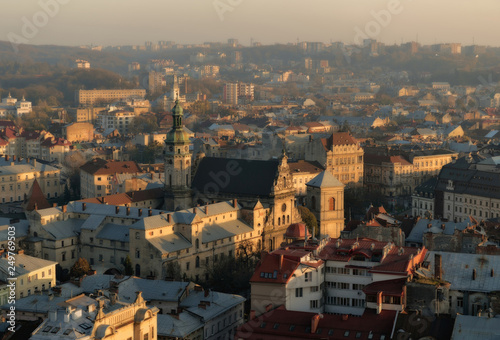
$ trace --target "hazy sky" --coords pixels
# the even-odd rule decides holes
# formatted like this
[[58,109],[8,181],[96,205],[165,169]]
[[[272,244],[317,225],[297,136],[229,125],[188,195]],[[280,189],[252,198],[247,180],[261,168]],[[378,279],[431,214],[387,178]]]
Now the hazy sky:
[[[500,10],[500,0],[324,0],[72,0],[2,0],[2,19],[0,23],[1,41],[18,36],[33,44],[80,45],[84,44],[109,45],[142,44],[146,41],[171,40],[181,43],[199,43],[207,41],[224,41],[229,38],[237,38],[243,45],[248,45],[251,39],[267,44],[278,42],[315,41],[341,41],[349,43],[363,38],[363,33],[387,44],[416,40],[424,44],[440,42],[459,42],[468,46],[475,39],[476,44],[500,46],[500,21],[498,17]],[[42,4],[59,3],[57,14],[50,16],[43,14]],[[377,22],[374,13],[390,13],[381,17],[382,23]],[[41,26],[34,32],[26,29],[31,23]]]

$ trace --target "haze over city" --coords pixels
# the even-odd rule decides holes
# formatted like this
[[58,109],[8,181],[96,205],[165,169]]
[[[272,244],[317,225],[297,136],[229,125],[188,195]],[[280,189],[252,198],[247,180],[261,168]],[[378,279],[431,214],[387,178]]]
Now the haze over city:
[[65,340],[267,340],[286,339],[347,340],[432,339],[447,340],[495,339],[500,333],[500,27],[500,0],[440,0],[266,0],[3,0],[0,34],[0,340]]
[[[368,23],[376,20],[374,13],[385,11],[391,6],[395,9],[389,17],[384,17],[378,30],[370,37],[387,44],[391,44],[418,40],[422,44],[453,42],[465,44],[500,45],[498,34],[500,27],[497,15],[500,11],[500,2],[493,0],[485,0],[478,2],[467,0],[418,1],[406,0],[366,0],[344,1],[318,0],[309,2],[294,0],[213,0],[193,1],[152,0],[145,2],[126,0],[110,0],[105,2],[96,0],[80,1],[73,0],[61,5],[59,11],[29,43],[34,44],[51,44],[75,46],[84,44],[113,45],[139,44],[147,40],[174,40],[179,43],[201,43],[207,41],[224,41],[229,38],[237,38],[244,45],[250,45],[251,38],[264,44],[283,43],[302,41],[341,41],[349,44],[356,40],[356,27],[363,31]],[[11,1],[2,2],[5,15],[0,24],[1,40],[6,40],[9,32],[20,34],[24,17],[30,20],[41,8],[42,4],[50,1]]]

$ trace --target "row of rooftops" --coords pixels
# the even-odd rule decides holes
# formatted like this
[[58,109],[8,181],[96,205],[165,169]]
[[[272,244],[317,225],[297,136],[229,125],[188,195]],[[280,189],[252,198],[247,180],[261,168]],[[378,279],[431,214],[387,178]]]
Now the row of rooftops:
[[324,263],[328,265],[329,261],[340,263],[348,263],[352,261],[356,265],[375,273],[380,273],[396,275],[409,275],[413,270],[414,265],[422,261],[427,251],[425,248],[407,247],[397,247],[392,243],[382,242],[367,238],[357,239],[339,239],[332,239],[325,245],[317,245],[322,248],[318,249],[317,256],[313,255],[311,250],[299,246],[282,248],[270,253],[264,253],[252,277],[251,282],[279,283],[283,284],[288,282],[294,272],[299,266],[303,265],[316,267]]
[[[72,338],[72,331],[65,332],[64,325],[71,326],[80,333],[85,334],[94,327],[99,300],[103,300],[104,313],[109,313],[129,305],[143,299],[151,304],[172,304],[175,314],[168,310],[169,314],[158,314],[158,336],[185,336],[196,330],[204,327],[206,322],[215,318],[241,304],[246,300],[242,296],[209,291],[193,283],[157,280],[148,280],[130,276],[96,275],[91,275],[72,283],[67,283],[53,289],[51,294],[34,294],[16,301],[16,310],[20,312],[32,312],[48,314],[49,317],[40,330],[43,334],[46,326],[52,326],[44,333],[63,335]],[[64,314],[68,314],[68,307],[71,312],[68,322],[58,324],[51,319],[55,316],[62,321]],[[10,308],[7,303],[2,309]]]

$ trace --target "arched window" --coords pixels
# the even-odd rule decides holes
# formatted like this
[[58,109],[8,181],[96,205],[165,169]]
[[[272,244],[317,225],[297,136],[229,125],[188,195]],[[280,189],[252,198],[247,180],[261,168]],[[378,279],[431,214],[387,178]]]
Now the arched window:
[[282,217],[283,224],[285,224],[286,223],[285,216],[284,214]]
[[258,240],[257,245],[257,250],[260,251],[261,249],[261,240]]
[[287,185],[287,181],[285,175],[283,178],[284,187],[285,189]]
[[197,250],[199,247],[199,239],[196,239],[195,244]]
[[311,199],[311,208],[314,210],[316,210],[316,200],[315,196],[312,196]]
[[281,218],[278,218],[278,227],[281,223]]
[[140,277],[140,266],[138,263],[135,268],[135,276]]
[[331,197],[329,200],[329,210],[335,210],[335,198]]
[[195,267],[198,268],[200,267],[200,261],[199,256],[197,256],[195,262]]
[[291,223],[290,222],[290,215],[287,215],[287,224]]

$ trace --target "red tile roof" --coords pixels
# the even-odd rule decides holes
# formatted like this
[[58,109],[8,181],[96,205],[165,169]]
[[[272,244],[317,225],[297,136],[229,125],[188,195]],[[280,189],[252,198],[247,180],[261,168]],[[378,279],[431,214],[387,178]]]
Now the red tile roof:
[[324,168],[320,163],[316,161],[311,161],[299,160],[296,162],[288,162],[288,166],[289,166],[291,172],[293,172],[318,173],[323,172]]
[[46,209],[51,207],[50,203],[47,200],[36,178],[28,194],[22,204],[25,211],[31,211],[41,209]]
[[387,156],[383,155],[365,154],[365,163],[368,164],[374,164],[379,165],[383,163],[389,163],[393,164],[397,163],[401,163],[401,165],[411,165],[411,163],[406,160],[403,156]]
[[373,239],[365,238],[361,238],[359,239],[332,239],[322,250],[319,255],[320,259],[327,260],[349,262],[352,257],[356,255],[362,255],[370,259],[375,254],[382,254],[383,250],[388,244],[387,242],[381,242]]
[[373,267],[369,272],[376,273],[383,273],[399,275],[407,275],[411,274],[415,266],[423,261],[427,250],[426,248],[421,249],[413,247],[398,247],[394,246],[385,257],[382,261],[380,265]]
[[367,285],[362,289],[365,294],[376,294],[382,292],[382,296],[403,296],[403,288],[406,282],[406,278],[401,279],[389,280],[373,282]]
[[286,284],[294,272],[299,267],[299,262],[285,257],[279,254],[267,253],[263,253],[262,258],[256,268],[250,282],[271,283]]
[[82,202],[94,203],[99,204],[118,205],[120,206],[131,205],[132,203],[156,199],[163,198],[164,192],[162,188],[154,188],[154,189],[126,192],[128,193],[122,193],[93,198],[89,198],[80,200]]
[[[235,339],[262,340],[303,339],[327,339],[331,340],[358,339],[380,339],[381,335],[385,335],[386,340],[390,337],[397,313],[396,311],[383,310],[380,314],[376,314],[375,310],[367,309],[361,317],[348,316],[347,318],[341,315],[323,314],[321,317],[314,313],[291,311],[287,311],[284,306],[280,306],[239,327],[236,334]],[[317,324],[316,332],[312,333],[310,328],[315,320]],[[369,337],[371,333],[374,337]]]
[[328,138],[322,138],[321,141],[324,147],[327,151],[332,149],[333,146],[352,145],[357,145],[357,140],[353,137],[347,132],[337,132],[339,133],[334,133]]

